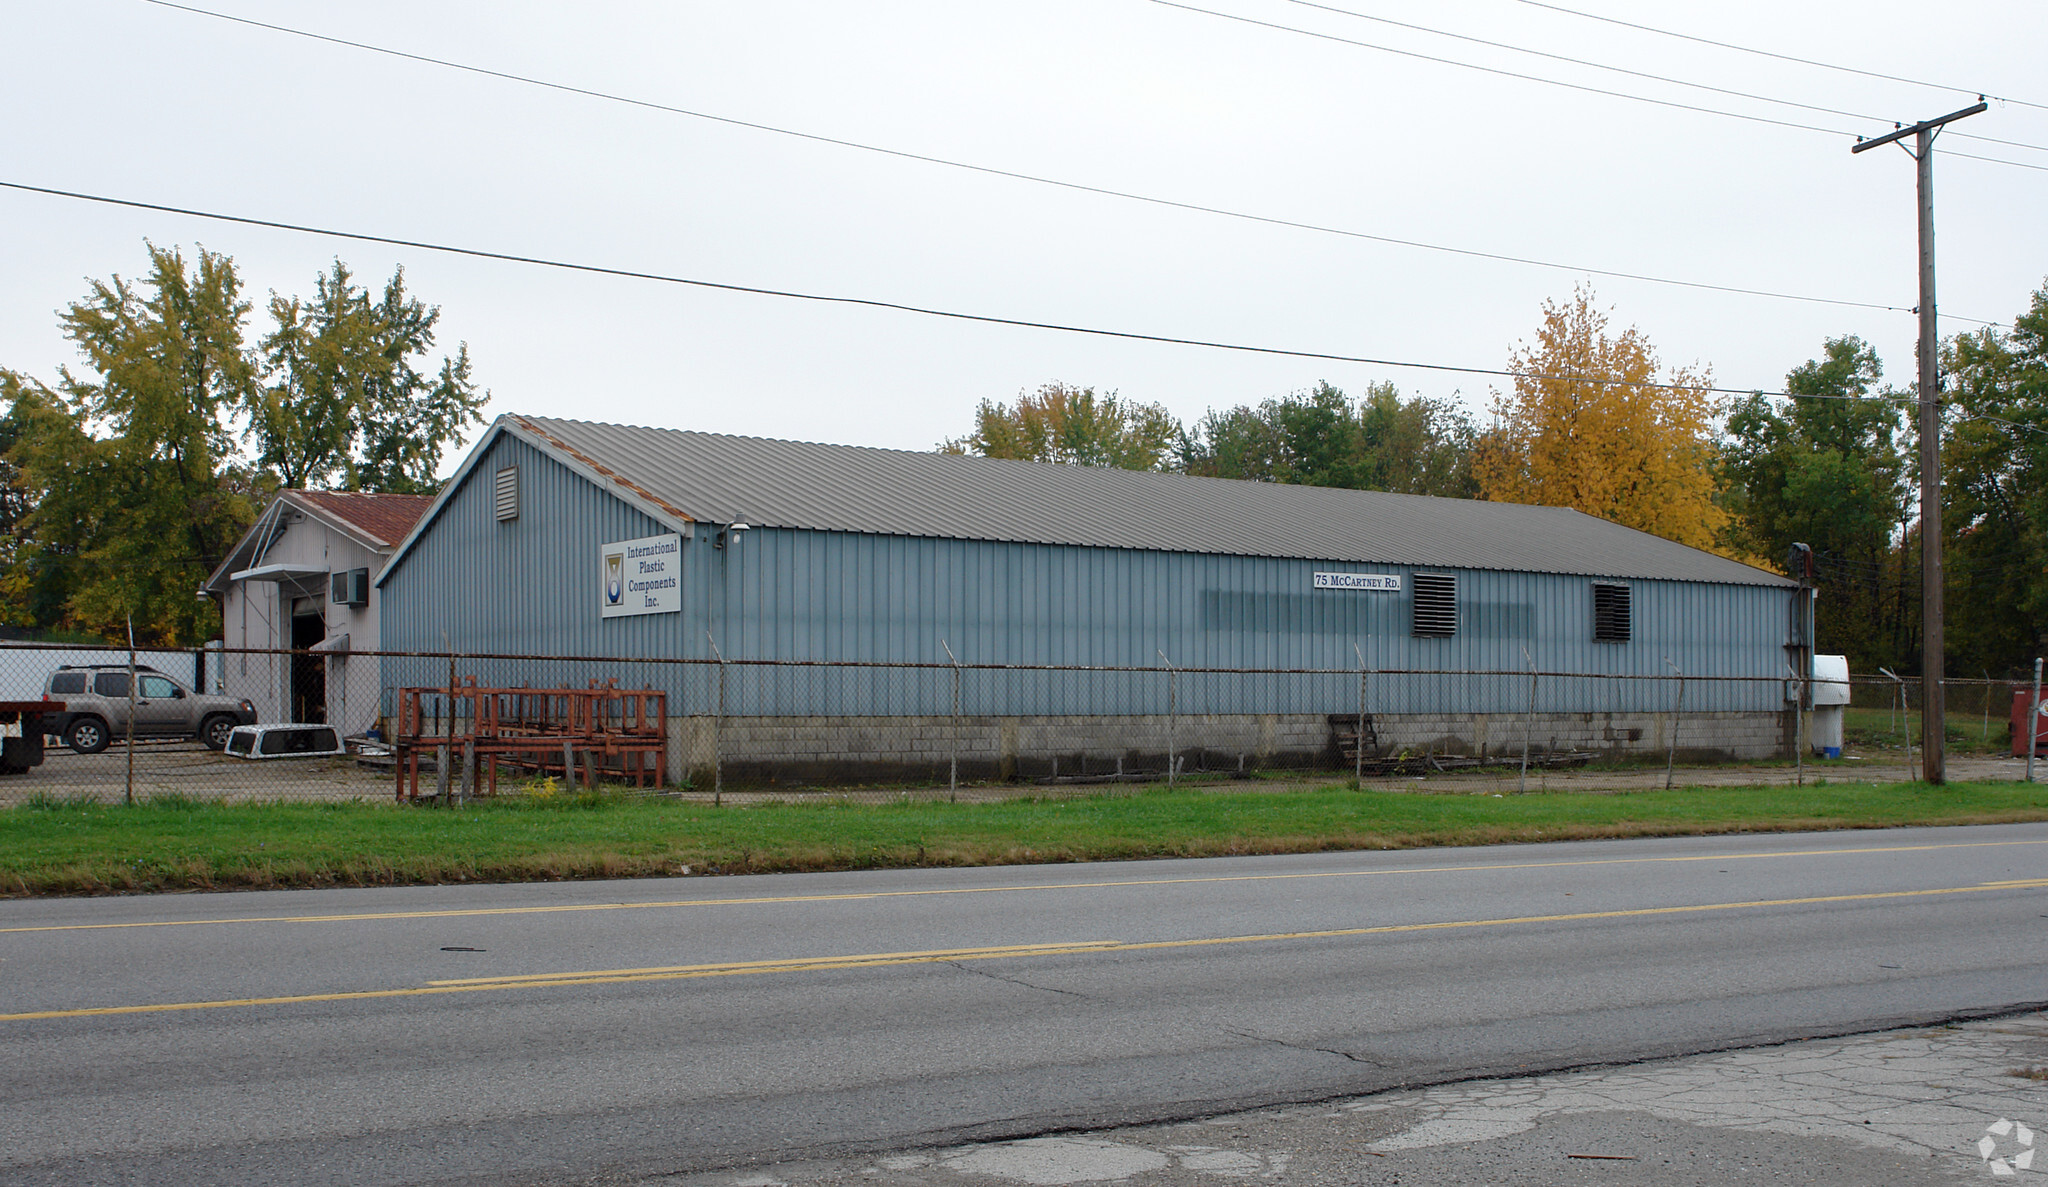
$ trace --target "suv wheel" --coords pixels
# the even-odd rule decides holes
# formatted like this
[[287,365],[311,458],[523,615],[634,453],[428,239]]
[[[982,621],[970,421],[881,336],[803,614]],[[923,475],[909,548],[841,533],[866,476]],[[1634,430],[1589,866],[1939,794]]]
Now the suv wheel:
[[207,748],[218,751],[223,750],[236,723],[233,718],[223,714],[217,714],[206,718],[202,723],[197,737]]
[[75,752],[81,754],[95,754],[105,750],[109,743],[109,737],[105,723],[96,717],[83,717],[73,721],[66,732],[65,737],[66,744]]

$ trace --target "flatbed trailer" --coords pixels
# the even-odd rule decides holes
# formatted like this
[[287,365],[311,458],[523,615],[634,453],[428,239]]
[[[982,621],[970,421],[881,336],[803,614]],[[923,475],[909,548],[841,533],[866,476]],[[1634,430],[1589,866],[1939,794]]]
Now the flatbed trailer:
[[0,775],[26,774],[29,770],[43,763],[45,732],[67,708],[65,702],[42,699],[31,701],[0,701],[0,726],[19,726],[18,736],[7,736],[0,740]]

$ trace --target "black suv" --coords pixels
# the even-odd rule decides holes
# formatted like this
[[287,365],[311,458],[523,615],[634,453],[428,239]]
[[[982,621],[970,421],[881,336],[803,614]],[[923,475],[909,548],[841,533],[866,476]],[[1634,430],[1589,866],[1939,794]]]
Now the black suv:
[[[251,701],[194,692],[172,678],[150,667],[136,667],[134,736],[140,738],[195,738],[216,751],[223,748],[234,726],[254,724],[258,716]],[[65,712],[46,715],[46,729],[79,754],[92,754],[104,750],[112,739],[127,736],[129,707],[129,668],[125,665],[62,667],[48,679],[48,698],[65,702]]]

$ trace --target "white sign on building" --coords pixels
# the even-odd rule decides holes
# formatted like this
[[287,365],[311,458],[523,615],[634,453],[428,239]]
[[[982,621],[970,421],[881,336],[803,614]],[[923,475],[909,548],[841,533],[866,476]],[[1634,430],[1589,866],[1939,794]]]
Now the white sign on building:
[[646,614],[677,612],[681,611],[682,538],[678,533],[603,544],[600,548],[601,616],[606,618]]
[[1402,578],[1397,574],[1368,574],[1316,572],[1313,579],[1313,588],[1321,589],[1355,590],[1385,592],[1401,592]]

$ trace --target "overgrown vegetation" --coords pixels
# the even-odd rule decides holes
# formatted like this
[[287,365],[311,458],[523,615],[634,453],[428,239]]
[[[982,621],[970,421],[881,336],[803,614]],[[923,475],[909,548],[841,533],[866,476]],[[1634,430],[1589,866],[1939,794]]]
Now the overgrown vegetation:
[[170,797],[131,807],[43,795],[0,814],[0,895],[121,893],[184,890],[380,885],[1073,862],[1591,839],[2048,820],[2048,787],[1988,784],[1704,788],[1619,794],[1443,795],[1319,790],[1220,794],[1193,790],[975,804],[909,801],[885,805],[822,803],[738,807],[582,793],[524,796],[452,810],[364,804],[223,805]]

